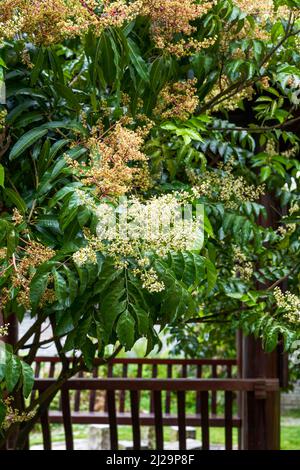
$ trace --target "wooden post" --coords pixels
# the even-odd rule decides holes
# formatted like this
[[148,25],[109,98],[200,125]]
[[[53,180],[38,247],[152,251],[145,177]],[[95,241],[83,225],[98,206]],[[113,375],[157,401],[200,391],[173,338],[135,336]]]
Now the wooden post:
[[[265,398],[259,398],[252,392],[243,395],[242,406],[242,420],[243,424],[242,433],[242,448],[246,450],[276,450],[280,449],[280,391],[265,393]],[[278,349],[271,353],[264,353],[261,340],[251,336],[243,337],[242,344],[242,378],[279,378],[278,361]],[[260,217],[258,223],[264,227],[276,227],[278,218],[276,210],[276,203],[271,195],[266,195],[261,198],[260,203],[266,208],[267,218]],[[258,288],[264,289],[268,286],[258,284]]]
[[[274,392],[266,392],[264,397],[259,396],[253,392],[243,393],[242,402],[242,450],[279,450],[280,446],[280,391]],[[277,357],[277,351],[270,353],[264,353],[261,341],[251,336],[243,338],[243,378],[278,378]]]

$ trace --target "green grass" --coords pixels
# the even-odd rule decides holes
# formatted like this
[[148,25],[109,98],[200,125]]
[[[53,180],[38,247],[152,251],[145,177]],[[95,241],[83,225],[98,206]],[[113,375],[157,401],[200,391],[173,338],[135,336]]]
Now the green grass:
[[[300,410],[290,410],[282,412],[281,417],[281,450],[300,450]],[[293,420],[298,420],[294,422],[288,422],[288,419]]]
[[281,449],[284,450],[300,450],[300,426],[282,426],[281,429]]
[[[282,415],[281,438],[281,450],[300,450],[300,423],[293,423],[287,424],[284,418],[290,418],[295,419],[300,418],[300,410],[286,412]],[[225,441],[224,430],[223,428],[210,428],[210,443],[213,444],[224,445]],[[64,436],[63,425],[51,425],[52,435],[52,442],[64,442]],[[78,425],[73,425],[74,439],[88,439],[88,426]],[[132,429],[128,426],[119,426],[119,440],[132,441]],[[30,439],[31,445],[38,445],[42,444],[41,426],[36,426],[35,430],[31,435]],[[175,440],[174,431],[172,432],[171,428],[165,427],[164,430],[164,438],[167,443]],[[233,445],[237,445],[237,430],[233,428]],[[197,429],[196,438],[201,441],[201,429]],[[145,436],[145,428],[142,428],[142,436]]]

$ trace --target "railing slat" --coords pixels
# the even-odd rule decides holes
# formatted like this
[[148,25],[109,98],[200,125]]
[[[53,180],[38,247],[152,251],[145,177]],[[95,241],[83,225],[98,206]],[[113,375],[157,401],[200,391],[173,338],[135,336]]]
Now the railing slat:
[[41,363],[37,362],[35,366],[35,375],[36,379],[38,376],[39,378],[40,372]]
[[[201,407],[200,400],[201,402],[200,396],[200,392],[196,392],[196,414],[200,414],[201,412]],[[197,368],[197,377],[198,379],[202,377],[202,367],[201,363],[200,366],[198,363]]]
[[153,393],[154,413],[155,424],[156,446],[156,450],[162,450],[164,449],[163,430],[163,426],[162,405],[162,400],[161,391],[156,391]]
[[110,434],[111,450],[118,450],[118,430],[117,426],[116,409],[116,404],[115,391],[107,391],[107,400],[108,412],[109,420]]
[[49,378],[50,378],[54,377],[55,371],[55,367],[56,365],[53,361],[50,365]]
[[[120,412],[124,412],[125,410],[125,397],[126,392],[125,390],[121,390],[120,393],[120,397],[119,410]],[[122,375],[123,378],[127,378],[128,374],[128,366],[127,364],[123,364]]]
[[69,391],[67,388],[63,387],[61,391],[61,401],[62,405],[63,421],[65,434],[66,450],[73,450],[74,448],[73,436],[72,423],[71,413],[70,400]]
[[52,449],[51,440],[51,432],[50,428],[49,419],[48,409],[47,409],[41,414],[40,419],[42,429],[43,443],[44,450],[50,450]]
[[135,389],[130,391],[131,412],[132,422],[133,444],[135,450],[140,450],[141,448],[141,434],[140,429],[139,408],[139,400],[138,393]]
[[[152,378],[155,379],[157,378],[157,374],[158,370],[157,368],[157,364],[153,364],[152,367]],[[151,392],[150,401],[150,413],[153,413],[154,408],[153,399],[153,395]]]
[[[113,365],[112,361],[110,361],[107,368],[107,377],[109,378],[113,377]],[[105,398],[105,401],[104,408],[106,412],[108,408],[107,407],[107,395]]]
[[[41,363],[37,362],[36,361],[35,368],[35,373],[34,371],[35,378],[39,378],[40,373]],[[36,398],[36,391],[33,390],[31,393],[30,403],[31,405]]]
[[178,430],[179,446],[179,450],[186,450],[186,420],[185,399],[185,391],[178,391],[177,394],[177,404],[178,426]]
[[[216,416],[217,412],[217,395],[216,391],[213,390],[212,392],[211,411],[212,416]],[[212,367],[212,378],[217,378],[217,366],[214,364]]]
[[[167,390],[169,391],[166,391],[166,396],[165,411],[168,415],[170,413],[171,407],[171,391]],[[167,367],[167,376],[169,379],[172,378],[172,364],[168,364]]]
[[202,441],[202,450],[209,450],[209,395],[208,391],[201,391],[200,394],[200,405],[201,419]]
[[[74,411],[76,411],[76,412],[80,410],[80,402],[81,392],[80,390],[76,390],[74,400]],[[79,379],[80,378],[83,378],[84,376],[83,372],[81,370],[78,374]]]
[[225,446],[226,450],[232,450],[232,413],[233,393],[230,391],[225,391]]
[[139,363],[138,366],[137,373],[137,377],[140,378],[142,377],[143,366],[144,365]]
[[[96,397],[96,391],[92,390],[91,392],[90,390],[89,405],[89,409],[91,412],[94,411],[95,407]],[[98,367],[94,367],[93,370],[93,377],[96,378],[98,377]]]

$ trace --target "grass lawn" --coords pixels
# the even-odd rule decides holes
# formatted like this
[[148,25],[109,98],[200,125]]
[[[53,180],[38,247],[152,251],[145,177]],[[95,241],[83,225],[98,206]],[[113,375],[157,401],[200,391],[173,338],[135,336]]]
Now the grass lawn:
[[[286,418],[291,418],[295,419],[300,418],[300,412],[290,413],[282,418],[281,435],[281,450],[300,450],[300,422],[297,424],[292,424],[286,425]],[[224,445],[225,441],[224,434],[224,429],[220,428],[210,428],[210,443],[215,444]],[[74,439],[88,439],[88,426],[75,425],[73,426],[74,432]],[[62,426],[58,425],[52,425],[52,442],[64,442],[64,434]],[[119,430],[119,440],[131,441],[132,437],[131,428],[122,425]],[[32,434],[30,439],[31,445],[37,445],[42,444],[42,437],[39,429],[35,429],[37,430]],[[165,440],[171,442],[174,438],[174,432],[172,433],[171,428],[165,428],[164,431]],[[233,429],[233,445],[237,445],[237,430]],[[201,430],[199,429],[196,436],[197,439],[201,440]]]
[[300,425],[296,426],[282,426],[281,429],[281,449],[284,450],[300,450]]

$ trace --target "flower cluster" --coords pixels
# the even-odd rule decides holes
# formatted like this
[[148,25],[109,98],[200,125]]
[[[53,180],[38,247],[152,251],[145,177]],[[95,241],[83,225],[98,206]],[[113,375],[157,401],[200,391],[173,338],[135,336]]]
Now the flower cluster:
[[289,210],[289,215],[292,215],[300,211],[300,207],[298,203],[296,202],[294,203],[293,203]]
[[234,0],[234,2],[241,10],[249,15],[255,16],[258,19],[263,22],[265,22],[268,20],[274,21],[278,18],[280,19],[287,18],[289,13],[289,8],[283,5],[275,8],[275,4],[273,0],[259,0],[255,2],[251,2],[247,0]]
[[197,29],[191,24],[197,19],[207,13],[215,4],[215,0],[204,0],[199,3],[193,0],[104,0],[2,0],[0,7],[0,38],[11,38],[18,34],[26,33],[34,43],[47,45],[58,42],[65,38],[82,35],[92,28],[96,34],[100,34],[106,28],[113,27],[122,27],[124,23],[128,22],[140,15],[150,18],[152,35],[157,48],[166,50],[179,56],[188,54],[192,51],[197,51],[212,44],[216,39],[209,38],[199,41],[190,37]]
[[6,431],[12,424],[17,423],[22,423],[28,421],[29,421],[35,416],[36,412],[37,411],[33,410],[27,413],[25,412],[20,413],[20,411],[12,406],[13,398],[9,397],[4,400],[4,404],[6,408],[6,413],[2,427]]
[[20,225],[23,221],[24,220],[22,215],[20,213],[17,208],[14,208],[13,211],[12,217],[12,221],[13,221],[15,225]]
[[199,227],[199,220],[194,216],[183,218],[183,204],[190,200],[191,195],[187,193],[175,193],[161,196],[156,196],[143,203],[135,197],[121,202],[117,207],[111,204],[100,204],[97,208],[96,212],[99,222],[97,229],[97,237],[85,232],[88,245],[77,252],[72,257],[78,265],[97,262],[96,252],[104,253],[112,258],[117,269],[129,268],[133,274],[142,280],[144,288],[151,292],[158,292],[164,289],[164,284],[159,279],[158,275],[151,264],[152,256],[165,257],[171,251],[186,251],[196,246],[202,240]]
[[[197,38],[192,36],[198,31],[195,22],[209,12],[217,4],[216,0],[142,0],[2,0],[0,7],[0,38],[12,38],[17,34],[26,34],[33,43],[47,45],[59,42],[64,39],[83,35],[91,29],[99,36],[106,28],[115,27],[120,27],[139,16],[148,17],[151,22],[151,33],[156,47],[180,57],[195,53],[216,43],[216,37]],[[242,28],[225,30],[221,48],[227,47],[232,41],[251,37],[262,40],[268,38],[269,34],[265,26],[268,19],[279,19],[287,16],[288,7],[279,7],[276,11],[272,0],[261,1],[253,3],[242,0],[234,0],[240,9],[256,18],[256,22],[246,20]]]
[[295,225],[297,224],[294,223],[290,224],[286,224],[283,226],[279,226],[277,230],[278,234],[283,238],[290,235],[295,231],[297,226]]
[[150,185],[150,179],[146,155],[140,150],[144,142],[141,133],[129,129],[118,123],[113,130],[104,137],[93,136],[85,143],[90,152],[90,159],[89,164],[80,163],[67,157],[67,162],[74,173],[85,185],[93,187],[97,196],[101,197],[106,196],[122,196],[132,189],[137,188],[144,190],[148,189]]
[[195,111],[199,103],[199,99],[197,95],[197,90],[195,86],[197,82],[197,79],[192,79],[185,81],[181,81],[166,85],[160,93],[158,97],[158,103],[153,113],[164,119],[169,119],[173,118],[183,120],[187,120]]
[[97,262],[97,258],[96,253],[91,246],[87,246],[87,247],[82,248],[76,252],[73,256],[74,261],[78,266],[82,266],[86,264],[96,264]]
[[131,2],[127,2],[124,0],[111,1],[105,0],[3,0],[0,6],[0,38],[13,38],[17,33],[21,34],[26,33],[34,43],[47,45],[59,42],[65,38],[72,37],[84,34],[92,27],[98,35],[107,27],[114,26],[121,27],[126,21],[130,21],[135,18],[142,8],[142,2],[138,0]]
[[185,56],[190,56],[202,50],[214,45],[218,37],[214,36],[208,38],[204,38],[200,41],[194,38],[185,39],[181,39],[176,42],[170,43],[166,48],[170,54],[174,55],[179,58]]
[[6,109],[2,109],[1,111],[0,109],[0,132],[5,126],[5,122],[7,114],[7,110]]
[[68,8],[66,4],[63,0],[9,0],[2,3],[0,7],[0,16],[2,19],[0,26],[0,36],[11,38],[18,34],[26,33],[35,42],[39,44],[49,44],[60,41],[63,37],[62,31],[64,30],[63,23],[67,16]]
[[233,173],[233,162],[229,161],[228,163],[219,166],[219,169],[205,172],[198,176],[194,171],[189,170],[188,174],[194,186],[193,190],[196,196],[199,197],[204,196],[214,200],[223,202],[226,208],[234,210],[238,208],[241,203],[258,200],[260,196],[264,194],[265,188],[263,185],[258,186],[250,185],[243,176],[238,176]]
[[[46,262],[55,256],[55,251],[35,241],[30,241],[24,250],[24,254],[18,263],[16,260],[15,267],[15,271],[12,277],[12,287],[18,290],[17,298],[18,302],[28,308],[30,307],[30,284],[35,272],[36,268],[45,262]],[[52,289],[46,289],[41,301],[41,304],[54,301],[54,293]]]
[[233,275],[246,281],[250,281],[253,274],[253,266],[252,262],[247,260],[247,257],[243,251],[238,246],[234,246],[233,249],[233,256],[234,266],[232,272]]
[[290,148],[284,151],[280,152],[281,155],[287,158],[289,158],[296,157],[298,152],[299,152],[299,146],[297,145],[295,145]]
[[[188,38],[196,31],[196,27],[192,25],[194,21],[208,12],[216,3],[212,0],[205,0],[198,3],[193,0],[143,0],[142,14],[151,18],[151,28],[154,41],[157,48],[166,50],[179,56],[189,54],[191,50],[196,51],[209,46],[215,39],[208,39],[204,42],[195,40]],[[176,42],[174,37],[179,35],[187,37]]]
[[133,20],[142,11],[143,5],[142,0],[136,0],[132,2],[128,3],[124,0],[110,1],[112,0],[107,0],[103,2],[103,11],[99,19],[102,28],[108,27],[112,26],[121,27],[125,22]]
[[136,275],[139,275],[142,282],[142,287],[147,290],[151,293],[160,292],[164,290],[165,286],[163,282],[159,280],[158,275],[154,269],[150,267],[150,269],[144,271],[138,270],[138,269],[134,271]]
[[5,246],[4,248],[0,248],[0,260],[4,260],[6,258],[7,254],[7,249]]
[[5,324],[5,325],[0,326],[0,337],[5,336],[9,335],[8,334],[8,332],[9,324]]
[[234,2],[241,10],[245,12],[249,15],[262,16],[270,16],[274,9],[274,5],[273,0],[259,0],[255,2],[250,2],[246,0],[234,0]]
[[266,143],[265,150],[266,153],[270,156],[274,156],[278,154],[276,147],[276,142],[272,139],[268,139]]
[[299,323],[300,319],[300,298],[296,295],[288,291],[283,293],[279,287],[275,287],[274,292],[274,297],[278,308],[282,310],[285,318],[289,321],[293,323]]

